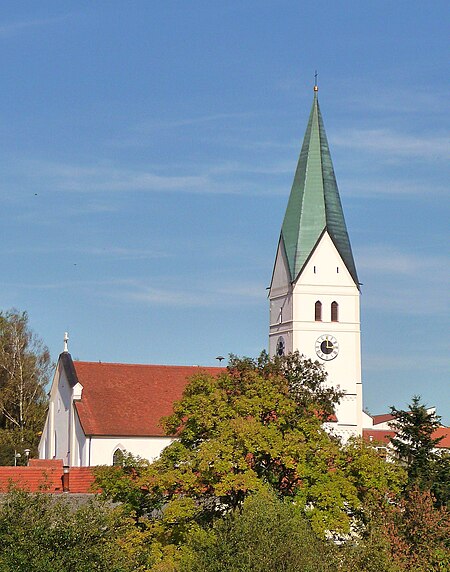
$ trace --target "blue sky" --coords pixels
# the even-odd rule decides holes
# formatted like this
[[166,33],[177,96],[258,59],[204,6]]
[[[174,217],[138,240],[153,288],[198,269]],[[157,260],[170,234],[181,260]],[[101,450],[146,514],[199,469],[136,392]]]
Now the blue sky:
[[417,393],[450,423],[448,316],[448,160],[449,152],[448,107],[449,95],[448,2],[289,1],[93,2],[59,0],[54,2],[2,2],[0,9],[1,78],[0,113],[1,307],[28,310],[32,328],[46,341],[55,360],[62,349],[63,331],[70,331],[70,352],[78,359],[126,362],[215,365],[217,354],[257,355],[268,343],[268,306],[266,297],[280,228],[312,100],[313,71],[319,71],[319,97],[362,288],[364,402],[372,413],[385,412],[390,404],[402,407]]

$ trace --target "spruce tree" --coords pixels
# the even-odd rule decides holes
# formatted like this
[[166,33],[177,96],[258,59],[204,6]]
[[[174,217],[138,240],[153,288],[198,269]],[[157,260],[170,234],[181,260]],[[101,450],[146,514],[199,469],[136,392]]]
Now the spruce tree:
[[398,434],[391,441],[398,457],[406,466],[409,484],[418,486],[422,489],[430,489],[433,483],[433,477],[438,457],[436,446],[442,438],[433,438],[433,434],[440,425],[440,417],[433,411],[428,411],[426,407],[421,401],[420,396],[413,396],[412,401],[407,410],[401,410],[391,407],[391,412],[395,420],[392,424]]

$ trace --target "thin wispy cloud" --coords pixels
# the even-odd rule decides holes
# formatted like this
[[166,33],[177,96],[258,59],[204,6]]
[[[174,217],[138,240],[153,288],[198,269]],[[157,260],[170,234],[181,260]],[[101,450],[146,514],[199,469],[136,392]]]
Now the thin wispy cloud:
[[[424,360],[422,354],[410,352],[407,356],[392,355],[382,354],[372,354],[365,352],[363,364],[366,371],[424,371],[429,372],[430,366],[428,360]],[[446,356],[438,355],[433,355],[432,360],[434,367],[439,368],[448,369],[448,360]]]
[[83,290],[83,293],[89,293],[93,294],[102,292],[107,287],[113,287],[121,282],[117,280],[87,280],[73,279],[69,280],[65,279],[56,279],[52,281],[42,282],[31,282],[23,281],[19,283],[11,282],[4,282],[3,286],[16,289],[43,291],[50,290],[61,290],[68,291],[73,290],[78,291]]
[[450,141],[449,137],[424,135],[422,136],[396,133],[388,129],[353,129],[338,133],[334,132],[330,137],[332,144],[336,146],[366,151],[367,152],[375,153],[389,157],[440,160],[450,158]]
[[369,309],[374,309],[378,312],[387,312],[392,315],[399,314],[414,316],[442,316],[448,306],[448,293],[450,289],[448,270],[449,260],[444,256],[420,255],[409,252],[401,252],[382,245],[365,249],[359,249],[357,255],[360,276],[366,276],[363,280],[368,285],[362,288],[364,294],[362,301],[363,306]]
[[65,164],[47,163],[34,164],[38,170],[37,175],[53,182],[56,188],[64,191],[81,192],[91,192],[106,191],[110,192],[131,191],[160,191],[187,190],[191,191],[204,189],[210,181],[202,175],[189,175],[183,176],[161,175],[150,172],[116,168],[112,167],[96,166],[89,167]]
[[437,195],[447,195],[448,191],[448,187],[435,182],[419,182],[415,181],[391,179],[391,178],[382,179],[375,177],[371,180],[360,179],[356,180],[343,179],[339,181],[339,188],[347,195],[362,197],[379,197],[384,200],[390,198],[397,198],[400,196],[410,196],[427,198]]
[[142,249],[118,247],[112,247],[106,246],[102,248],[86,248],[81,250],[81,252],[90,255],[100,257],[110,257],[121,260],[140,260],[159,259],[171,256],[169,253],[160,251],[159,249]]
[[265,299],[265,288],[263,284],[254,284],[235,282],[224,285],[219,285],[213,281],[202,280],[201,285],[197,284],[182,285],[175,287],[171,285],[160,285],[150,286],[146,283],[135,280],[116,282],[118,288],[109,292],[109,296],[115,299],[120,299],[122,303],[138,303],[146,306],[159,305],[190,308],[201,307],[223,307],[240,304],[258,303]]
[[340,100],[340,105],[347,107],[354,112],[355,108],[363,111],[366,116],[371,112],[382,113],[384,117],[389,116],[399,116],[407,114],[423,114],[425,108],[428,114],[442,113],[442,104],[448,100],[448,93],[437,85],[433,85],[433,88],[422,89],[415,85],[413,89],[406,87],[402,87],[398,84],[389,84],[382,85],[378,82],[358,78],[358,89],[355,90],[354,79],[341,78],[340,82],[341,86],[338,92]]
[[241,151],[248,151],[253,152],[257,151],[260,155],[263,151],[267,151],[271,153],[281,151],[285,157],[292,157],[297,158],[301,148],[301,137],[295,139],[283,140],[276,138],[267,138],[266,136],[259,138],[253,135],[249,136],[247,132],[245,135],[240,131],[235,135],[230,135],[226,130],[222,130],[213,134],[203,134],[200,141],[219,147],[225,147]]
[[[392,316],[412,316],[418,318],[428,316],[442,316],[442,312],[446,307],[446,297],[442,291],[436,288],[421,290],[419,285],[408,291],[408,284],[402,284],[398,283],[395,285],[388,285],[368,287],[364,290],[364,299],[362,303],[363,309],[375,311],[380,314],[388,314],[392,319]],[[427,294],[425,299],[423,295],[424,290]]]
[[5,255],[35,254],[33,255],[64,254],[90,256],[97,258],[112,258],[118,260],[145,260],[166,258],[173,255],[162,251],[158,248],[152,249],[145,249],[109,246],[99,247],[76,247],[63,245],[59,246],[34,246],[6,248],[0,250]]
[[23,20],[0,24],[0,38],[6,38],[34,29],[48,26],[58,24],[68,19],[73,15],[69,14],[53,17]]
[[236,112],[232,113],[219,113],[207,115],[192,116],[190,117],[166,120],[162,120],[146,121],[134,127],[132,131],[141,132],[148,132],[157,129],[175,129],[181,127],[188,127],[205,124],[221,122],[233,120],[241,120],[255,115],[255,112]]
[[287,191],[279,189],[276,184],[262,185],[260,180],[249,177],[243,178],[241,174],[277,176],[291,172],[292,167],[286,163],[276,162],[269,164],[256,164],[252,162],[233,162],[204,165],[191,163],[183,168],[180,164],[177,170],[182,173],[177,175],[163,173],[167,168],[159,167],[159,172],[148,170],[130,169],[101,165],[88,166],[57,163],[42,161],[19,161],[16,168],[22,178],[28,180],[28,186],[45,191],[81,193],[168,192],[203,194],[245,194],[250,195],[279,194]]
[[[140,125],[129,128],[128,132],[117,138],[107,139],[104,143],[107,147],[120,148],[145,148],[153,140],[154,132],[167,130],[170,137],[178,136],[172,131],[179,129],[186,127],[191,128],[185,131],[191,138],[194,131],[196,139],[203,144],[213,145],[219,148],[227,148],[246,151],[299,150],[301,142],[297,139],[288,141],[268,138],[266,136],[259,138],[250,135],[247,131],[244,136],[240,124],[244,119],[252,117],[252,113],[244,112],[240,113],[218,114],[211,116],[181,119],[172,121],[156,121],[144,122]],[[248,129],[252,129],[249,124]]]
[[[74,218],[95,215],[100,215],[117,212],[120,206],[113,204],[110,199],[107,203],[91,203],[84,201],[82,205],[77,206],[72,204],[68,205],[67,203],[63,205],[64,216]],[[30,223],[44,227],[49,227],[53,225],[52,216],[60,216],[61,210],[61,206],[53,203],[46,206],[46,216],[36,217],[36,205],[30,202],[27,206],[27,210],[19,210],[14,213],[15,220],[22,223]],[[51,187],[46,187],[45,191],[52,190]],[[18,194],[14,198],[17,203],[18,200]]]
[[248,174],[279,175],[292,174],[293,170],[293,165],[291,161],[275,161],[271,163],[267,163],[259,162],[256,164],[249,162],[248,163],[235,161],[215,165],[211,165],[206,168],[206,172],[210,175],[235,174]]
[[45,282],[23,282],[19,284],[5,282],[3,286],[9,288],[42,291],[54,291],[58,290],[83,292],[83,295],[94,299],[101,296],[102,300],[109,299],[115,303],[141,305],[145,307],[156,306],[192,308],[225,307],[240,305],[257,304],[265,301],[266,295],[265,284],[234,281],[230,281],[224,285],[217,281],[203,278],[201,282],[192,281],[188,284],[173,285],[173,281],[159,279],[154,281],[151,285],[146,281],[131,278],[125,279],[120,278],[101,280],[80,279],[72,278],[70,281],[66,279],[57,279]]
[[405,252],[401,252],[385,245],[378,245],[370,247],[358,249],[358,260],[360,260],[358,267],[365,271],[395,275],[412,276],[418,276],[421,274],[429,274],[431,279],[436,279],[441,280],[443,276],[447,276],[447,269],[448,259],[443,256],[428,256]]

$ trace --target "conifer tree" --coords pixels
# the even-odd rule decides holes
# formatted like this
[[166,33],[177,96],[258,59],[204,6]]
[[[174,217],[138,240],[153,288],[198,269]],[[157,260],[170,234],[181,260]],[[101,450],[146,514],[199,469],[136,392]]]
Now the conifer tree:
[[400,461],[404,463],[407,469],[409,484],[418,486],[423,489],[429,489],[432,485],[435,466],[438,456],[435,450],[437,445],[442,438],[433,438],[433,434],[440,425],[440,417],[433,411],[428,411],[426,407],[421,401],[420,396],[413,396],[412,401],[407,410],[401,410],[391,407],[391,412],[395,420],[392,425],[397,432],[396,437],[391,440]]

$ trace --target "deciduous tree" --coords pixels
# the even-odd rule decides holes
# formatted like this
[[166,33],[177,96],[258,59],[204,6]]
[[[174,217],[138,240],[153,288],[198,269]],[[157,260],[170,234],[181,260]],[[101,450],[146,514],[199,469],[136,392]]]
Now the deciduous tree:
[[[269,489],[293,504],[305,515],[316,534],[324,536],[327,531],[349,533],[370,494],[385,502],[389,493],[398,491],[401,481],[401,472],[378,457],[375,451],[360,442],[344,447],[324,430],[323,421],[328,418],[339,395],[325,385],[326,376],[321,366],[296,354],[283,359],[270,360],[264,355],[257,360],[232,358],[227,371],[217,377],[201,373],[191,379],[180,402],[175,405],[173,415],[163,421],[168,434],[177,436],[177,440],[164,450],[159,459],[147,467],[104,468],[99,475],[99,484],[112,500],[128,501],[150,520],[141,520],[142,527],[148,525],[162,545],[183,545],[188,537],[198,526],[207,527],[223,516],[240,508],[250,495]],[[378,477],[371,480],[373,470]]]
[[313,531],[303,511],[292,503],[284,501],[271,492],[267,490],[247,498],[244,502],[241,510],[235,510],[224,518],[217,521],[207,536],[191,540],[191,546],[194,556],[191,564],[187,569],[191,572],[271,572],[278,570],[289,572],[337,572],[339,568],[339,551],[333,543],[319,538]]
[[45,388],[49,380],[51,369],[51,363],[49,351],[42,342],[30,329],[26,312],[10,311],[0,313],[0,464],[13,464],[15,450],[23,455],[24,449],[30,449],[33,455],[36,451],[39,438],[39,433],[43,427],[47,404],[47,399]]
[[58,572],[62,571],[81,572],[135,572],[147,570],[147,549],[144,535],[138,534],[131,520],[126,517],[120,507],[113,508],[97,500],[79,504],[73,504],[66,498],[57,499],[47,494],[31,494],[21,491],[12,491],[3,498],[0,504],[0,572]]
[[448,510],[444,507],[438,508],[434,507],[434,499],[429,491],[422,491],[417,488],[412,488],[401,502],[393,506],[385,512],[384,526],[382,530],[389,542],[392,560],[400,570],[411,572],[431,571],[442,572],[450,569],[450,516]]

